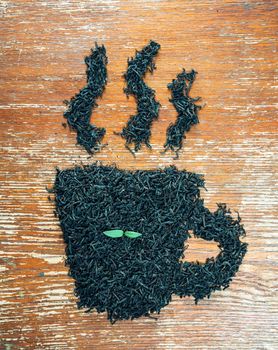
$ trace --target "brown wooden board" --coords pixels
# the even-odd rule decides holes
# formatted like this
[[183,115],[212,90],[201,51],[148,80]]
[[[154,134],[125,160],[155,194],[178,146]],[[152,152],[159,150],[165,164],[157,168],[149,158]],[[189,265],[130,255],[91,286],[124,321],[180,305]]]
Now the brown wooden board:
[[[1,186],[0,241],[0,271],[1,275],[0,319],[1,349],[98,349],[104,350],[157,349],[274,349],[278,347],[277,272],[277,197],[277,126],[277,83],[275,79],[277,40],[277,1],[202,1],[115,0],[89,1],[50,1],[0,1],[1,27],[1,51],[0,140],[1,144],[0,171]],[[77,310],[73,281],[67,274],[68,269],[64,265],[64,245],[58,221],[53,215],[54,205],[48,201],[45,187],[53,185],[56,165],[62,169],[79,164],[88,164],[98,159],[107,164],[116,163],[119,167],[129,169],[148,169],[174,164],[179,168],[204,174],[208,191],[203,193],[207,205],[212,211],[218,202],[227,202],[232,209],[240,212],[247,233],[248,251],[240,270],[228,290],[213,294],[210,300],[203,300],[196,307],[192,298],[176,299],[160,313],[157,321],[148,318],[119,322],[112,326],[103,315]],[[122,90],[125,84],[122,75],[127,66],[127,57],[133,56],[136,49],[141,49],[151,39],[161,43],[161,49],[156,60],[157,70],[146,78],[147,84],[156,90],[156,96],[162,105],[159,119],[153,123],[151,144],[153,151],[143,148],[135,158],[124,148],[124,140],[112,133],[121,130],[136,107],[132,97],[127,100]],[[75,133],[62,127],[64,107],[62,101],[69,98],[85,85],[85,68],[83,57],[88,54],[95,41],[107,47],[109,81],[105,92],[92,118],[96,125],[107,129],[105,140],[109,145],[93,158],[89,158],[85,150],[75,144]],[[172,153],[161,154],[168,124],[176,119],[176,112],[169,100],[167,85],[183,67],[188,70],[193,68],[199,72],[190,95],[201,96],[206,105],[200,112],[200,123],[189,132],[179,159],[174,161]],[[218,254],[214,244],[199,240],[190,240],[187,259],[204,261],[206,257]]]

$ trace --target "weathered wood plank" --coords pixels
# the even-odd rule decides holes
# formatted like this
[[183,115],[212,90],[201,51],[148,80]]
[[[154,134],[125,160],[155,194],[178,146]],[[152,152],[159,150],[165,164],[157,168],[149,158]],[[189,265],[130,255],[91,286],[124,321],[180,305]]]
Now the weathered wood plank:
[[[277,258],[278,199],[277,194],[277,76],[275,72],[277,41],[277,1],[247,1],[239,0],[213,1],[151,0],[53,1],[8,0],[0,2],[2,48],[0,58],[1,69],[0,124],[1,155],[0,160],[0,186],[1,210],[0,217],[1,339],[0,348],[7,349],[150,349],[274,349],[278,347]],[[205,175],[208,192],[203,192],[208,208],[213,209],[217,202],[226,202],[235,210],[239,210],[246,228],[249,251],[239,272],[228,290],[214,294],[211,299],[202,301],[196,307],[191,299],[175,299],[159,316],[157,321],[147,319],[119,322],[112,326],[106,320],[105,315],[87,314],[76,309],[72,280],[67,275],[67,269],[64,265],[64,247],[58,222],[53,213],[53,204],[48,202],[45,187],[53,184],[56,166],[63,168],[82,163],[90,163],[96,159],[107,163],[116,162],[120,167],[146,169],[173,164]],[[162,105],[159,121],[154,123],[152,140],[153,152],[144,149],[135,160],[123,146],[123,140],[112,134],[122,128],[135,107],[133,99],[127,100],[122,91],[124,84],[122,74],[126,67],[126,59],[153,38],[162,45],[157,61],[157,71],[146,80],[157,92],[157,97]],[[85,85],[84,57],[96,41],[106,44],[109,58],[109,82],[105,93],[93,117],[95,124],[106,127],[108,147],[92,159],[81,148],[75,146],[75,135],[61,126],[64,108],[62,101],[69,98]],[[199,73],[191,94],[202,96],[206,106],[200,113],[201,123],[190,131],[179,160],[174,161],[171,152],[161,156],[167,125],[176,118],[166,86],[182,67],[188,69],[195,68]],[[207,242],[191,241],[188,259],[204,259],[217,251]]]

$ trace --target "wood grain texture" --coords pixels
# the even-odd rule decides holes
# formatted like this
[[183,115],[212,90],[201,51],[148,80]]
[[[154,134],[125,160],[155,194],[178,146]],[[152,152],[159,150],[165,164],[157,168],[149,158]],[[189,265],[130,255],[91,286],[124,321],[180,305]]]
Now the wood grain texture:
[[[1,319],[1,349],[85,349],[120,350],[235,349],[278,349],[277,257],[278,200],[277,157],[277,81],[275,77],[277,34],[277,1],[257,1],[229,0],[225,1],[143,0],[57,1],[1,0],[1,63],[0,128],[1,155],[0,159],[1,199],[0,229]],[[197,307],[191,298],[176,299],[160,313],[157,321],[147,319],[119,322],[112,326],[107,321],[105,315],[89,314],[77,310],[73,293],[73,280],[67,276],[67,269],[64,265],[64,246],[58,222],[53,213],[53,204],[48,202],[45,187],[53,184],[56,166],[64,168],[82,163],[87,164],[99,159],[106,164],[116,162],[119,167],[147,169],[174,164],[179,168],[204,174],[208,191],[203,194],[208,207],[213,210],[218,202],[227,202],[232,209],[240,212],[247,232],[248,252],[237,276],[227,291],[214,293],[210,300],[203,300]],[[119,132],[135,109],[134,99],[127,100],[122,91],[124,84],[122,74],[126,68],[126,59],[150,40],[157,40],[161,45],[161,50],[156,60],[157,70],[145,80],[157,91],[157,98],[162,104],[160,119],[153,124],[152,151],[145,149],[134,159],[124,147],[122,139],[112,134],[114,130]],[[109,58],[109,80],[106,91],[93,116],[94,123],[107,129],[106,141],[110,144],[95,157],[89,158],[85,151],[75,145],[75,134],[61,126],[64,107],[62,101],[74,95],[85,83],[84,55],[88,54],[95,41],[105,44]],[[202,96],[206,106],[200,113],[200,124],[191,129],[179,160],[174,161],[171,152],[161,156],[167,125],[176,118],[166,86],[182,68],[196,69],[199,73],[191,96]],[[190,242],[189,257],[202,259],[216,253],[211,244],[199,240]]]

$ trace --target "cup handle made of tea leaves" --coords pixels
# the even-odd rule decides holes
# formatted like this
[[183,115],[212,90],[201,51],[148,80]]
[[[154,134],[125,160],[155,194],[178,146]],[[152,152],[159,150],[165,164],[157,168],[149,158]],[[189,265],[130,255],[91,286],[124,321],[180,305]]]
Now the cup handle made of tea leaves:
[[241,241],[239,238],[245,236],[245,231],[242,224],[240,224],[241,219],[238,214],[237,219],[233,219],[225,204],[218,204],[218,209],[212,213],[205,207],[201,217],[192,219],[191,223],[194,236],[205,240],[218,242],[218,246],[220,251],[216,258],[209,258],[202,264],[198,262],[194,263],[188,262],[183,262],[181,266],[180,273],[176,276],[175,283],[175,293],[181,297],[188,296],[194,296],[196,305],[199,299],[210,296],[213,291],[226,289],[237,271],[247,250],[247,244]]

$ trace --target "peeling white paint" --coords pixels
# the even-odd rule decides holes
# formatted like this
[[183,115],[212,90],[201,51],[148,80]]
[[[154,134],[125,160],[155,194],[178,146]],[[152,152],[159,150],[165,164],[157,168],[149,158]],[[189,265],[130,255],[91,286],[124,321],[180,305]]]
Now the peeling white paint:
[[58,256],[43,254],[32,252],[29,255],[34,258],[43,259],[45,261],[49,264],[58,264],[64,262],[64,256]]

